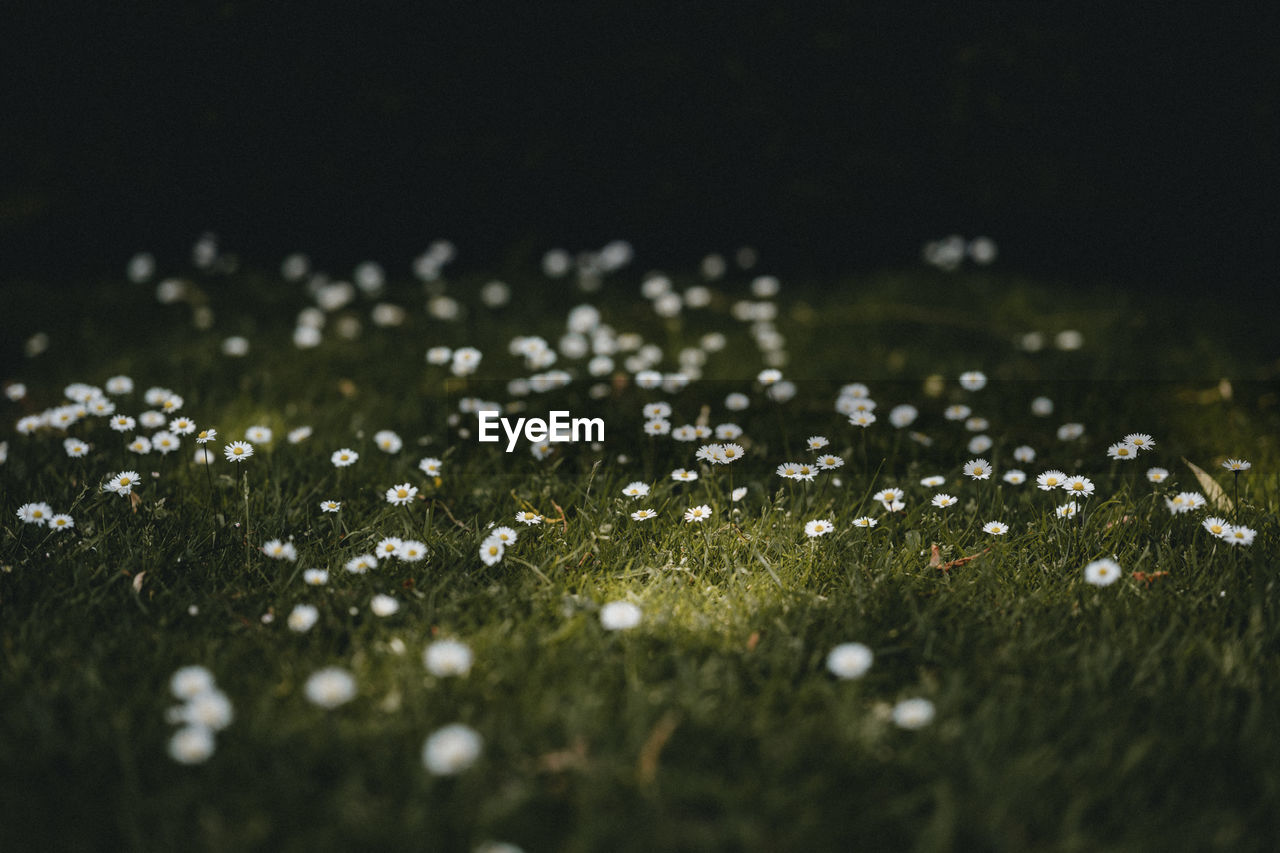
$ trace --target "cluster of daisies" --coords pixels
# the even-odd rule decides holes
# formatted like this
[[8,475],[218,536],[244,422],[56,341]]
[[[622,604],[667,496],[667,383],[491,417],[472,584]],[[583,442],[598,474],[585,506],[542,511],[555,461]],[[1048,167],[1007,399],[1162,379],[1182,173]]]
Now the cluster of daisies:
[[[864,644],[856,642],[846,642],[833,647],[826,657],[826,666],[830,673],[840,680],[860,680],[870,669],[874,660],[874,652]],[[889,711],[889,716],[893,723],[902,729],[913,730],[924,728],[933,721],[936,711],[932,701],[920,696],[898,701]]]
[[47,527],[51,531],[57,531],[68,530],[74,527],[74,521],[71,515],[64,513],[55,513],[53,509],[47,502],[29,502],[19,507],[16,514],[22,522],[39,527]]
[[229,726],[234,720],[233,708],[228,696],[217,687],[214,676],[207,668],[197,665],[187,665],[174,672],[170,680],[171,694],[183,703],[167,709],[166,718],[169,723],[181,726],[171,737],[168,746],[169,755],[174,761],[184,764],[198,764],[207,761],[214,753],[216,745],[215,735]]
[[[483,739],[477,731],[462,723],[450,723],[431,732],[423,744],[421,756],[424,767],[433,775],[448,776],[462,773],[477,761],[483,751]],[[333,710],[356,699],[359,692],[357,679],[353,673],[341,667],[331,666],[312,672],[304,684],[304,693],[308,701],[322,709]],[[466,677],[470,673],[474,656],[469,646],[457,640],[445,639],[432,642],[423,652],[423,665],[434,678]],[[396,639],[389,644],[394,652],[404,653],[404,643]]]

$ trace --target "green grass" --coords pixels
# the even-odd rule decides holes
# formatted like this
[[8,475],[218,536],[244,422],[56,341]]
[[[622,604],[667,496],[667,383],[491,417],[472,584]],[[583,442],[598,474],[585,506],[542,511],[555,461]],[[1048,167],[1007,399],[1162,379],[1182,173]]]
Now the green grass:
[[[529,373],[506,349],[512,336],[542,334],[555,346],[575,297],[530,281],[506,310],[484,309],[467,280],[451,287],[468,312],[457,324],[429,319],[416,286],[395,282],[386,298],[409,309],[403,327],[375,328],[361,303],[362,334],[346,341],[331,316],[321,347],[299,352],[289,340],[302,289],[249,275],[202,283],[200,301],[215,311],[212,329],[193,328],[191,305],[156,305],[148,288],[111,281],[61,294],[14,285],[2,330],[13,340],[46,330],[52,349],[20,366],[29,399],[5,406],[0,614],[0,849],[469,849],[489,838],[536,850],[752,849],[1267,850],[1280,835],[1280,632],[1276,564],[1280,416],[1272,368],[1247,336],[1227,340],[1204,332],[1204,311],[995,277],[905,273],[782,292],[777,322],[799,393],[785,405],[762,400],[751,381],[763,364],[746,326],[729,315],[735,285],[719,287],[712,305],[664,324],[626,280],[594,299],[609,324],[664,347],[666,370],[707,331],[723,331],[729,346],[708,356],[703,378],[675,395],[618,382],[602,400],[587,396],[588,381],[528,402],[606,418],[604,447],[566,447],[544,462],[461,437],[447,423],[461,396],[506,400],[505,380]],[[67,459],[56,431],[16,435],[17,417],[58,404],[68,382],[100,383],[120,372],[137,382],[119,410],[137,416],[145,387],[165,385],[185,397],[184,414],[219,431],[217,449],[255,423],[273,427],[276,439],[247,462],[249,550],[239,472],[219,456],[211,477],[192,463],[191,437],[171,457],[134,457],[100,418],[69,430],[95,446],[87,459]],[[1025,442],[1040,452],[1028,475],[1053,467],[1090,476],[1097,485],[1082,527],[1050,516],[1061,496],[961,476],[969,433],[940,412],[960,400],[988,419],[998,473]],[[170,674],[184,664],[208,666],[236,713],[207,763],[184,767],[167,757]],[[643,402],[670,400],[678,426],[711,406],[710,421],[743,425],[748,456],[689,485],[670,482],[671,468],[695,468],[693,445],[641,437]],[[1223,457],[1251,459],[1237,513],[1258,535],[1247,549],[1212,540],[1194,515],[1170,516],[1162,495],[1201,488],[1181,457],[1205,467],[1231,493]],[[456,778],[430,776],[420,758],[426,736],[459,720],[485,738],[481,760]],[[811,484],[785,482],[773,473],[819,433],[848,464]],[[301,687],[310,673],[330,664],[350,669],[360,685],[356,700],[328,712],[307,703]],[[431,556],[353,576],[341,566],[388,534],[425,541]],[[422,648],[442,635],[463,639],[476,653],[469,678],[436,679],[423,668]],[[863,434],[831,408],[840,383],[867,382],[880,420]],[[477,346],[485,355],[479,374],[463,383],[422,360],[432,344]],[[877,656],[865,678],[840,682],[824,668],[828,650],[846,640],[867,643]],[[56,534],[17,521],[17,506],[41,499],[75,516],[75,531]],[[1025,331],[1082,330],[1082,350],[1022,352],[1012,342]],[[936,704],[932,726],[907,732],[888,719],[893,703],[918,695]],[[491,521],[521,528],[503,563],[485,567],[476,552]],[[1158,449],[1124,465],[1106,460],[1105,446],[1134,430],[1154,434]],[[645,618],[629,632],[604,631],[597,611],[618,598],[638,603]],[[98,487],[123,467],[144,473],[139,507]],[[1083,582],[1084,563],[1114,554],[1126,576],[1104,589]],[[889,407],[916,404],[927,447],[887,424]],[[941,515],[918,479],[937,472],[961,502]],[[868,497],[888,484],[907,490],[907,511],[890,515]],[[294,538],[298,562],[269,561],[256,548],[269,538]],[[381,492],[406,479],[423,490],[409,509],[388,506]],[[289,632],[285,617],[304,601],[322,614],[308,634]],[[217,345],[229,333],[251,338],[248,357],[225,358]],[[954,377],[976,367],[992,377],[986,390],[962,392]],[[406,439],[401,453],[384,455],[370,437],[388,427]],[[380,591],[401,600],[399,614],[378,619],[367,604]],[[982,555],[945,573],[928,565],[934,542],[946,558]],[[683,524],[679,513],[704,501],[716,510],[712,523]],[[807,542],[802,526],[814,517],[834,520],[836,532]],[[327,458],[346,445],[362,457],[340,475]],[[1085,423],[1085,438],[1064,444],[1053,433],[1065,421]],[[756,394],[748,412],[724,412],[728,391]],[[1027,404],[1042,393],[1058,404],[1052,418],[1034,418]],[[655,486],[647,499],[622,498],[621,487],[638,478]],[[438,483],[416,469],[426,454],[445,459]],[[512,521],[526,507],[555,518],[530,529]],[[327,587],[303,585],[306,567],[330,569]],[[1014,527],[998,540],[978,528],[994,517]],[[1154,463],[1173,472],[1158,488],[1142,475]],[[283,433],[306,423],[315,435],[292,446]],[[325,497],[344,501],[338,520],[317,508]],[[849,525],[862,513],[881,518],[872,531]],[[637,524],[627,514],[643,506],[661,517]],[[947,379],[939,397],[924,391],[932,374]],[[749,495],[728,503],[729,477]],[[1169,572],[1149,586],[1130,573]]]

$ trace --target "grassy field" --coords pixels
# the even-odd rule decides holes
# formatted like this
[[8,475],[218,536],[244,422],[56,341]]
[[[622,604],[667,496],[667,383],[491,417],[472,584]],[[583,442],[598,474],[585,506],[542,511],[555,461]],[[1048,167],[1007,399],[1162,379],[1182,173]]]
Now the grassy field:
[[[890,273],[831,286],[786,283],[776,298],[753,297],[745,275],[717,282],[666,319],[625,270],[589,296],[565,282],[512,278],[508,304],[485,305],[481,278],[438,284],[430,306],[418,281],[393,279],[380,296],[329,307],[318,335],[294,344],[299,313],[317,302],[304,285],[251,273],[193,279],[158,302],[156,283],[107,282],[59,291],[14,282],[0,326],[11,341],[46,332],[48,348],[7,378],[27,387],[5,406],[0,613],[0,849],[476,849],[499,841],[540,850],[778,850],[841,849],[1265,850],[1280,836],[1280,592],[1277,588],[1280,400],[1255,338],[1209,334],[1212,308],[977,274]],[[605,420],[604,442],[555,446],[547,458],[476,441],[475,398],[527,415],[558,409]],[[127,444],[160,428],[112,430],[109,416],[84,416],[65,428],[20,423],[116,376],[115,415],[164,409],[196,423],[175,452],[136,454]],[[707,442],[645,436],[645,405],[668,402],[670,426],[737,424],[743,458],[718,465],[694,457]],[[234,714],[210,742],[169,684],[180,667],[205,666]],[[687,388],[639,388],[633,356],[652,343],[660,372],[696,367]],[[1057,517],[1071,496],[1035,486],[1048,469],[1087,476],[1095,487],[1074,518]],[[328,708],[308,699],[308,679],[331,666],[354,678],[351,700]],[[461,640],[474,655],[466,676],[430,671],[423,650],[440,639]],[[384,557],[362,574],[345,567],[390,537],[421,542],[425,560]],[[841,643],[863,643],[875,657],[861,677],[838,677],[827,657]],[[482,743],[473,762],[464,737],[444,742],[445,766],[423,764],[427,737],[460,722]],[[836,408],[846,384],[864,383],[877,420],[858,427]],[[480,367],[464,377],[424,357],[434,346],[478,348]],[[43,502],[74,521],[67,531],[19,519],[20,506]],[[843,463],[804,482],[775,472],[830,452]],[[525,395],[508,382],[562,368],[570,384]],[[271,430],[244,462],[227,462],[222,449],[257,426]],[[1108,447],[1134,432],[1155,438],[1132,462],[1108,459]],[[1234,545],[1203,528],[1211,515],[1252,530],[1252,544]],[[480,553],[495,523],[517,535],[491,566]],[[1121,571],[1108,586],[1087,582],[1085,566],[1106,557]],[[1203,495],[1205,507],[1174,514],[1166,501],[1181,491]],[[514,356],[512,339],[535,336],[561,352],[552,366],[535,342]],[[213,464],[195,464],[197,431],[211,428]],[[777,394],[757,379],[772,364],[795,392]],[[638,625],[616,629],[616,600],[638,606]],[[139,472],[129,495],[103,490],[118,472]],[[911,425],[895,427],[889,413],[903,403],[919,410]],[[967,391],[957,379],[971,369],[986,374],[986,387]],[[982,457],[995,476],[973,480],[961,467]],[[385,498],[398,483],[418,489],[402,507]],[[293,546],[293,560],[262,552],[271,539]],[[901,510],[874,497],[889,486],[903,490]],[[1221,464],[1230,457],[1253,463],[1238,481]],[[386,453],[374,436],[392,430],[404,446]],[[344,447],[360,457],[342,469],[330,457]],[[69,435],[89,446],[77,459],[63,447]],[[686,523],[685,510],[703,504],[712,517]],[[245,355],[223,352],[230,336],[245,338]],[[961,404],[985,424],[945,416]],[[324,585],[305,582],[306,569],[328,570]],[[642,498],[622,494],[634,480],[651,487]],[[203,712],[227,720],[219,699]]]

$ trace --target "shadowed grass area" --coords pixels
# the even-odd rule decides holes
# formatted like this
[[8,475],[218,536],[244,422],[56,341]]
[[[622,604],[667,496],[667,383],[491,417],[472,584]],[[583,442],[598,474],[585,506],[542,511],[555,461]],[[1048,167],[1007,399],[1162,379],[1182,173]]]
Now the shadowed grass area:
[[[579,359],[558,360],[579,378],[565,389],[516,398],[506,382],[533,372],[507,349],[514,336],[541,335],[557,347],[574,295],[529,282],[504,309],[484,308],[468,280],[450,288],[466,312],[454,323],[430,318],[417,285],[393,282],[383,299],[409,309],[402,326],[372,325],[366,302],[331,313],[318,348],[298,350],[289,339],[306,292],[253,274],[198,283],[177,304],[156,305],[148,289],[114,282],[76,292],[47,314],[39,291],[16,287],[3,332],[14,341],[47,330],[52,348],[21,366],[27,399],[6,405],[9,422],[60,403],[66,385],[128,374],[137,388],[114,398],[121,412],[139,416],[147,386],[166,386],[185,398],[180,412],[218,431],[211,468],[192,464],[193,435],[171,456],[131,454],[102,417],[78,421],[67,432],[93,445],[88,457],[67,458],[60,430],[6,431],[0,586],[0,842],[5,848],[466,849],[496,838],[533,850],[758,849],[1267,849],[1280,813],[1280,636],[1275,579],[1278,415],[1274,365],[1205,331],[1193,318],[1113,294],[1066,294],[1023,280],[893,273],[830,291],[800,286],[772,302],[794,400],[775,403],[759,386],[761,322],[734,319],[746,286],[719,285],[709,305],[663,321],[622,281],[592,299],[616,337],[632,331],[661,348],[668,373],[685,347],[703,350],[702,378],[677,391],[641,390],[622,364],[593,381]],[[559,446],[547,460],[475,442],[473,415],[450,422],[466,396],[605,418],[602,445]],[[187,663],[208,666],[235,709],[208,762],[184,767],[167,756],[170,674]],[[1232,516],[1258,535],[1250,547],[1229,546],[1199,525],[1211,509],[1174,516],[1164,498],[1203,489],[1181,457],[1205,467],[1232,497],[1226,456],[1252,460]],[[746,457],[727,466],[696,462],[698,445],[643,435],[643,404],[670,401],[673,425],[739,423]],[[432,730],[461,720],[484,738],[480,761],[454,778],[424,770],[421,746]],[[357,699],[331,711],[309,704],[302,687],[313,671],[336,664],[356,676]],[[1067,496],[1035,489],[1035,474],[1052,467],[1089,476],[1098,489],[1075,519],[1055,517]],[[353,575],[343,565],[390,535],[421,540],[430,556]],[[461,638],[476,654],[469,677],[437,678],[424,668],[421,650],[436,637]],[[778,463],[812,459],[807,437],[823,434],[845,465],[804,483],[778,477]],[[848,640],[867,644],[876,658],[864,678],[839,681],[824,666],[829,650]],[[862,430],[832,408],[842,384],[857,381],[878,401],[876,424]],[[422,360],[432,345],[478,347],[482,368],[465,379]],[[21,523],[16,509],[41,500],[76,520],[69,533]],[[910,696],[930,699],[937,717],[918,731],[895,726],[891,708]],[[1157,447],[1135,463],[1108,460],[1105,448],[1131,431],[1155,435]],[[222,460],[221,447],[257,424],[275,433],[239,466]],[[631,631],[606,631],[598,611],[614,599],[639,604],[643,621]],[[501,562],[487,567],[476,553],[492,522],[517,528]],[[1084,564],[1114,556],[1124,576],[1105,588],[1084,583]],[[140,503],[99,488],[114,472],[141,472]],[[269,560],[259,548],[270,539],[293,539],[298,561]],[[320,611],[309,632],[291,632],[286,617],[303,602]],[[960,466],[978,455],[993,461],[997,477],[972,482]],[[421,490],[407,507],[390,506],[382,493],[407,481]],[[887,511],[871,495],[891,485],[905,490],[903,511]],[[942,415],[957,403],[989,421],[980,431]],[[921,412],[909,429],[890,425],[889,409],[908,402]],[[219,342],[232,333],[250,338],[245,358],[223,356]],[[405,448],[386,454],[372,440],[377,429],[395,429]],[[398,613],[378,618],[369,603],[380,592],[399,600]],[[1068,328],[1083,333],[1080,350],[1055,349],[1053,336]],[[965,392],[954,377],[981,368],[991,384]],[[687,525],[680,514],[705,502],[713,519]],[[1083,438],[1061,441],[1056,429],[1069,421],[1085,425]],[[328,461],[343,446],[361,454],[350,469]],[[804,524],[829,519],[834,532],[809,540]],[[725,411],[729,392],[749,394],[747,411]],[[328,569],[326,586],[304,584],[304,568]],[[424,455],[443,460],[438,479],[417,468]],[[1056,403],[1049,418],[1028,409],[1042,394]],[[637,479],[653,487],[642,499],[621,495]],[[697,482],[672,482],[675,467],[700,471]],[[980,531],[993,518],[1011,525],[1005,537]],[[960,498],[945,510],[929,503],[937,490]],[[1028,473],[1022,486],[998,479],[1013,466]],[[979,431],[994,443],[981,453],[965,447]],[[541,525],[516,524],[520,509],[543,514]],[[1014,447],[1035,447],[1035,462],[1014,462]],[[295,445],[285,433],[304,424],[314,433]],[[1043,332],[1045,347],[1029,352],[1026,333]],[[1161,484],[1144,476],[1153,464],[1171,472]],[[322,499],[342,500],[340,513],[321,513]]]

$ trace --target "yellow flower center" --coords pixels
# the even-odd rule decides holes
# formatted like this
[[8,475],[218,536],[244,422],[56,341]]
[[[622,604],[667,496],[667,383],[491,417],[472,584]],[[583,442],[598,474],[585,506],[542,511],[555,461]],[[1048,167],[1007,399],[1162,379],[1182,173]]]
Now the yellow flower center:
[[397,489],[397,496],[403,498],[407,496],[407,490],[403,489]]
[[130,484],[131,480],[127,477],[121,477],[120,482],[121,486],[125,486]]

